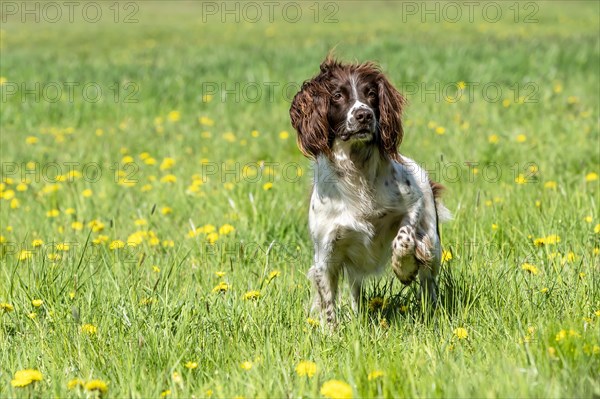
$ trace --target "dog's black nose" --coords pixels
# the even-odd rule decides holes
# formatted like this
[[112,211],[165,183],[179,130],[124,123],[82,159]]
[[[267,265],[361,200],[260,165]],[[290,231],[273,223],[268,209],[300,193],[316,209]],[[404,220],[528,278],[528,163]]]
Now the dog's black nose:
[[373,118],[373,113],[371,110],[364,108],[360,108],[354,112],[354,115],[357,121],[363,123],[370,122]]

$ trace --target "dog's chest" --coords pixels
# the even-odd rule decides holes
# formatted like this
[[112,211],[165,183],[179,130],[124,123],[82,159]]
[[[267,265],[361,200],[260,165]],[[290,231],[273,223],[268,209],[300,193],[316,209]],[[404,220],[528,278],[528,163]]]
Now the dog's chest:
[[316,187],[311,200],[311,206],[309,218],[311,233],[315,242],[332,245],[336,256],[348,266],[369,273],[375,272],[384,266],[391,254],[391,243],[397,232],[402,215],[402,209],[398,205],[398,199],[392,201],[385,192],[381,191],[373,193],[349,192],[341,192],[331,187]]

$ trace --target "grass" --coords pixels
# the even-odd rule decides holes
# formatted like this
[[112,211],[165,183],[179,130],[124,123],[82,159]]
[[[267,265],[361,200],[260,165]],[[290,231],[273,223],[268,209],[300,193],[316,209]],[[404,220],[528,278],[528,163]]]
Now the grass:
[[[107,397],[316,397],[327,380],[340,380],[350,385],[354,397],[592,397],[600,395],[599,192],[599,76],[598,3],[538,2],[537,23],[521,23],[527,3],[522,4],[518,23],[503,2],[503,18],[494,24],[477,15],[473,24],[464,17],[457,23],[426,21],[404,14],[401,3],[368,4],[337,2],[336,23],[315,23],[311,16],[290,24],[283,17],[251,23],[221,23],[219,15],[203,23],[201,5],[187,2],[138,2],[137,24],[114,23],[108,3],[101,3],[104,17],[94,25],[76,16],[74,23],[22,23],[17,15],[2,21],[0,41],[2,189],[0,193],[0,397],[86,397],[100,392],[66,388],[70,380],[101,380],[108,385]],[[319,63],[333,46],[342,60],[378,60],[389,77],[409,98],[402,152],[420,161],[447,189],[445,201],[456,218],[442,227],[446,259],[441,280],[441,305],[432,317],[425,317],[417,305],[415,287],[404,288],[387,273],[367,289],[372,309],[356,317],[351,313],[347,290],[342,291],[340,328],[330,333],[309,320],[310,285],[305,276],[313,256],[306,223],[312,167],[298,152],[288,118],[289,96],[279,89],[288,83],[292,89],[317,72]],[[77,88],[71,102],[64,87],[66,81],[102,88],[99,102],[92,102]],[[19,369],[39,369],[43,379],[18,389],[10,384]],[[295,368],[304,359],[317,364],[313,377],[299,376]],[[467,83],[458,102],[446,101],[460,81]],[[59,101],[53,102],[52,84],[64,88]],[[480,90],[486,85],[501,89],[497,98]],[[243,299],[254,289],[260,292],[258,299]],[[212,292],[222,281],[228,286],[225,292]],[[250,90],[257,87],[264,91],[257,99]],[[383,371],[383,376],[368,380],[373,371]]]

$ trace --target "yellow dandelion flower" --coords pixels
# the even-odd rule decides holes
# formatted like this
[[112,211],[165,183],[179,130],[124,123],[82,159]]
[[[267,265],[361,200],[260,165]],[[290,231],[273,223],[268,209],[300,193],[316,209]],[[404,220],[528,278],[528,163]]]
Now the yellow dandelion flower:
[[162,183],[176,183],[177,179],[177,177],[176,176],[172,174],[169,174],[164,176],[160,179],[161,184]]
[[555,337],[555,341],[559,342],[567,338],[567,331],[563,329],[557,333]]
[[196,234],[205,233],[203,234],[208,234],[217,231],[216,226],[215,226],[211,224],[206,224],[196,229]]
[[261,295],[259,290],[252,290],[247,292],[244,295],[244,300],[255,300],[259,299]]
[[10,203],[10,207],[11,209],[15,209],[19,208],[21,203],[20,202],[17,198],[13,198]]
[[203,116],[199,118],[199,122],[201,125],[208,126],[213,126],[215,122],[214,121],[214,120],[208,117],[204,116]]
[[88,227],[92,229],[93,232],[99,232],[103,230],[105,226],[100,220],[93,220],[88,223]]
[[83,229],[84,228],[84,224],[83,223],[78,221],[75,221],[71,223],[71,228],[76,231],[79,231]]
[[236,136],[231,132],[227,132],[223,134],[223,137],[225,141],[232,143],[236,141]]
[[109,237],[105,235],[100,234],[98,237],[92,240],[92,243],[96,245],[100,245],[108,241]]
[[560,82],[556,82],[553,87],[553,91],[558,94],[559,92],[560,94],[563,90],[563,87],[561,83]]
[[311,318],[307,318],[306,322],[312,327],[318,327],[320,324],[318,320]]
[[151,305],[155,302],[155,299],[153,298],[142,298],[144,299],[140,300],[140,305],[144,306]]
[[496,230],[498,229],[498,225],[494,223],[491,225],[492,230]]
[[41,307],[43,304],[43,300],[39,299],[35,299],[31,301],[32,305],[32,306],[37,307]]
[[438,126],[437,128],[436,126],[435,133],[439,135],[444,135],[446,131],[447,130],[443,127],[442,126]]
[[442,262],[447,262],[452,259],[453,259],[453,256],[451,252],[447,250],[443,250],[442,253]]
[[58,209],[54,209],[47,211],[46,214],[47,217],[55,217],[59,216],[60,212]]
[[27,144],[32,145],[38,143],[38,138],[34,136],[28,136],[25,141],[26,143]]
[[523,134],[520,134],[516,136],[516,141],[519,143],[523,143],[527,141],[527,136]]
[[70,247],[70,244],[68,243],[62,242],[64,243],[57,243],[55,246],[56,250],[61,251],[69,251]]
[[109,248],[112,250],[121,249],[125,247],[125,242],[121,240],[114,240],[109,244]]
[[223,224],[219,229],[219,234],[221,235],[225,235],[229,234],[234,231],[235,231],[235,229],[232,225],[228,224]]
[[502,102],[503,107],[508,108],[510,106],[511,102],[509,99],[504,99]]
[[240,367],[244,370],[248,371],[252,369],[253,365],[253,363],[249,361],[245,361],[241,363]]
[[161,273],[159,272],[161,271],[159,267],[155,265],[153,265],[152,268],[153,272],[157,273]]
[[561,240],[560,236],[556,235],[550,235],[548,236],[534,239],[534,245],[538,246],[549,245],[553,245],[561,241]]
[[211,292],[216,293],[225,292],[229,290],[229,286],[228,284],[224,282],[221,282],[211,290],[213,291]]
[[270,272],[266,279],[266,282],[269,283],[275,278],[279,276],[282,273],[278,270],[274,270]]
[[598,174],[594,172],[591,172],[587,174],[585,178],[586,182],[590,182],[598,180],[599,175]]
[[174,211],[173,210],[171,207],[165,206],[161,208],[161,214],[166,215],[170,214]]
[[73,379],[67,382],[67,387],[69,390],[78,389],[84,388],[86,382],[81,379],[75,378],[77,379]]
[[32,312],[27,315],[30,319],[34,320],[32,319],[35,319],[37,317],[37,313],[33,312]]
[[14,311],[14,306],[8,303],[0,303],[0,310],[7,313],[10,312]]
[[15,195],[15,192],[12,190],[8,190],[0,192],[0,198],[8,200],[13,199]]
[[148,224],[147,220],[143,218],[139,218],[134,221],[134,225],[139,226],[146,226]]
[[22,192],[27,191],[28,187],[26,183],[21,182],[15,187],[16,191]]
[[20,261],[24,261],[32,258],[33,256],[33,252],[30,250],[21,250],[19,254],[18,258]]
[[283,140],[285,140],[289,138],[289,132],[285,131],[281,131],[279,134],[279,138]]
[[263,185],[263,190],[267,191],[271,189],[272,189],[273,185],[273,184],[274,183],[268,182]]
[[145,159],[144,158],[143,162],[148,165],[154,165],[158,162],[157,161],[156,159],[152,157],[149,157]]
[[182,384],[183,382],[183,380],[180,374],[176,371],[174,372],[173,372],[171,377],[172,377],[173,382],[177,384]]
[[92,197],[93,193],[93,190],[89,189],[86,189],[82,191],[81,194],[84,198],[87,198]]
[[514,182],[520,185],[525,184],[527,183],[527,179],[523,174],[520,174],[515,178]]
[[589,215],[585,217],[584,216],[584,221],[588,223],[592,223],[593,221],[593,217]]
[[561,240],[560,236],[554,234],[546,237],[545,238],[545,243],[551,245],[555,244],[561,241]]
[[468,333],[467,329],[463,327],[458,327],[460,328],[456,328],[453,332],[456,337],[460,340],[464,340],[464,339],[468,338]]
[[43,240],[39,239],[34,239],[32,242],[32,247],[38,247],[43,245],[44,244]]
[[171,111],[170,111],[167,116],[167,119],[172,122],[176,122],[180,120],[181,116],[180,112],[175,110]]
[[24,387],[29,385],[32,383],[43,380],[43,375],[40,371],[33,369],[26,369],[15,372],[13,381],[12,379],[10,384],[14,387]]
[[85,390],[88,391],[96,391],[102,394],[106,393],[108,390],[108,384],[101,380],[96,379],[88,381],[85,385]]
[[58,261],[63,258],[62,257],[60,254],[56,253],[49,253],[47,256],[48,260],[52,261],[53,262]]
[[594,233],[599,234],[600,234],[600,223],[598,224],[596,224],[594,228]]
[[190,370],[195,369],[198,367],[198,363],[197,362],[189,361],[185,363],[185,367]]
[[546,183],[545,181],[544,187],[548,189],[556,189],[557,187],[557,183],[554,181],[547,181]]
[[222,271],[219,271],[215,272],[215,275],[220,278],[224,277],[226,274],[227,273]]
[[544,287],[540,290],[541,291],[539,292],[544,294],[548,292],[550,290],[546,287]]
[[171,390],[167,389],[167,390],[162,391],[160,395],[162,396],[160,397],[165,397],[171,394]]
[[353,396],[353,391],[351,386],[345,382],[338,380],[328,380],[321,386],[320,393],[323,396],[330,399],[351,399]]
[[167,157],[165,158],[164,158],[159,167],[160,170],[166,170],[170,169],[175,165],[175,161],[173,158]]
[[521,269],[530,273],[531,274],[535,275],[539,274],[539,271],[537,267],[529,263],[524,263],[521,265]]
[[370,372],[367,377],[369,382],[370,381],[375,380],[380,378],[384,376],[385,374],[383,371],[379,370],[375,370],[371,372]]
[[89,335],[93,335],[97,333],[97,327],[91,324],[83,324],[80,329],[82,333],[85,333]]
[[207,234],[206,239],[207,242],[211,244],[215,243],[218,239],[219,238],[219,234],[215,232],[210,232],[212,233]]
[[313,377],[317,371],[317,364],[311,361],[310,361],[304,360],[306,361],[301,361],[297,364],[295,369],[296,373],[298,376],[302,376]]
[[497,144],[499,141],[499,136],[495,134],[491,134],[488,138],[488,142],[492,144]]
[[259,137],[260,135],[259,131],[255,130],[251,131],[251,136],[255,138]]

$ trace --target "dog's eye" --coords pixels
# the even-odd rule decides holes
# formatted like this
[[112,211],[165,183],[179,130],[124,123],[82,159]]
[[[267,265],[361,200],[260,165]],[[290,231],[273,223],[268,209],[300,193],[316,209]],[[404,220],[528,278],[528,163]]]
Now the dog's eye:
[[343,94],[340,92],[335,92],[332,97],[334,101],[341,101],[343,98]]
[[367,96],[371,99],[376,99],[377,97],[377,93],[374,89],[370,89],[367,94]]

